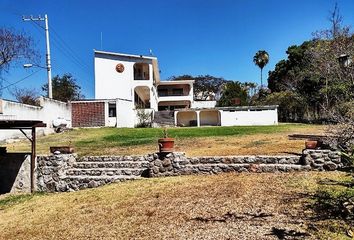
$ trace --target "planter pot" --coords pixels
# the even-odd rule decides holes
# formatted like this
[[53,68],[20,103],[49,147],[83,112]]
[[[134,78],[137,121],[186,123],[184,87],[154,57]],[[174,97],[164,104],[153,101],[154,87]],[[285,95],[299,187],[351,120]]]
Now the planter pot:
[[65,146],[53,146],[55,147],[50,147],[50,152],[53,153],[57,153],[59,152],[61,154],[67,154],[74,153],[74,149],[73,147]]
[[168,153],[173,152],[174,148],[174,138],[160,138],[162,139],[158,139],[159,151],[161,153]]
[[306,140],[305,143],[305,148],[308,149],[317,149],[315,148],[319,147],[318,141],[314,140]]

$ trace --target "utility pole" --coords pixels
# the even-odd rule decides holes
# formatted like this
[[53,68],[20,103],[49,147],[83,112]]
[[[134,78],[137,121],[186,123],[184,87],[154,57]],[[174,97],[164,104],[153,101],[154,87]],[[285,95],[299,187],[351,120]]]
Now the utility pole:
[[44,16],[44,18],[39,15],[39,16],[35,18],[32,16],[29,17],[31,18],[25,18],[23,15],[23,21],[45,21],[45,27],[46,45],[46,63],[48,82],[48,98],[52,99],[52,83],[51,64],[50,51],[49,34],[48,17],[46,13]]

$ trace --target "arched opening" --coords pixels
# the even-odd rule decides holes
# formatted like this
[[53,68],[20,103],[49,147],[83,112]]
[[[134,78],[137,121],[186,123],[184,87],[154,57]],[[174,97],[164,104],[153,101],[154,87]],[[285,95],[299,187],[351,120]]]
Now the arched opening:
[[204,111],[200,111],[199,115],[200,121],[200,126],[219,126],[221,125],[220,112],[217,110],[202,110]]
[[134,90],[134,101],[136,108],[150,108],[150,88],[146,86],[137,86]]
[[133,67],[134,69],[134,80],[148,80],[150,79],[149,68],[149,64],[145,63],[135,63]]
[[177,112],[176,119],[177,117],[177,126],[186,127],[193,126],[197,126],[197,113],[194,111],[179,111],[181,112]]

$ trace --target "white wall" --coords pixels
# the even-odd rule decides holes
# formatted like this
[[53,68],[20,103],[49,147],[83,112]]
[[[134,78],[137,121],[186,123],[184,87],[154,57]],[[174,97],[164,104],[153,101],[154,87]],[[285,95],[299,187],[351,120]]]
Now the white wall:
[[[58,118],[62,118],[66,120],[68,127],[71,127],[71,108],[69,104],[51,99],[39,97],[40,106],[34,106],[6,100],[0,100],[0,120],[37,120],[42,121],[47,124],[47,128],[37,128],[37,134],[46,134],[54,132],[52,124],[54,120]],[[0,130],[0,140],[10,139],[11,138],[24,137],[22,133],[18,130]]]
[[214,108],[216,105],[216,101],[193,101],[191,105],[191,108]]
[[[134,101],[134,88],[137,86],[148,86],[150,90],[153,85],[153,81],[152,60],[143,58],[130,58],[122,56],[116,56],[99,53],[95,53],[94,63],[95,65],[95,99],[114,99],[118,98],[130,100]],[[149,72],[150,80],[134,80],[134,64],[138,62],[139,63],[145,63],[149,64]],[[121,74],[116,71],[116,65],[120,63],[124,65],[124,70]]]
[[117,114],[117,127],[124,127],[133,128],[135,127],[135,123],[136,115],[132,101],[118,100],[117,103],[117,110],[116,108]]
[[252,111],[248,110],[244,111],[230,111],[220,110],[221,114],[221,125],[224,126],[233,126],[238,125],[242,126],[255,125],[274,125],[278,124],[278,116],[277,109],[271,109],[273,110],[268,110]]

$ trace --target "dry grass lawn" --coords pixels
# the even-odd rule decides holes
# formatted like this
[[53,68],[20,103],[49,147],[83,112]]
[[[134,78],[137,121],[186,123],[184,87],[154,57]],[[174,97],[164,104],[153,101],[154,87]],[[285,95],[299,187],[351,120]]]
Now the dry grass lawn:
[[[278,126],[250,127],[222,127],[210,128],[206,127],[198,129],[196,128],[174,128],[170,131],[175,139],[175,151],[184,152],[189,156],[222,155],[245,155],[249,154],[270,155],[282,155],[290,153],[300,153],[304,146],[304,140],[289,140],[287,135],[296,133],[311,134],[320,134],[324,132],[325,126],[317,125],[293,124],[282,124]],[[77,152],[82,155],[126,155],[131,154],[138,155],[150,153],[157,151],[157,140],[161,135],[161,129],[121,129],[103,128],[101,129],[80,129],[68,132],[40,137],[38,142],[37,151],[40,154],[49,154],[49,146],[62,145],[70,145],[74,146]],[[28,140],[23,141],[9,144],[6,145],[9,151],[30,151]]]
[[150,179],[114,184],[95,189],[84,190],[80,192],[39,195],[29,197],[8,203],[0,203],[0,239],[10,240],[15,239],[322,239],[346,239],[344,234],[336,234],[332,227],[328,230],[316,227],[317,221],[313,219],[314,213],[307,205],[312,202],[311,196],[317,188],[317,181],[324,178],[339,179],[345,178],[345,174],[338,172],[302,172],[304,173],[258,174],[234,173],[209,176],[191,176]]

